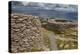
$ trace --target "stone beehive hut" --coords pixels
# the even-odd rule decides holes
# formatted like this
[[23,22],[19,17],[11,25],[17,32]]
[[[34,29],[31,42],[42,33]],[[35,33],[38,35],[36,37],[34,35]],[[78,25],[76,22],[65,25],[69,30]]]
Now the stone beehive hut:
[[27,52],[33,51],[37,51],[44,50],[43,47],[43,39],[40,33],[40,30],[41,24],[39,20],[39,17],[37,16],[28,15],[22,14],[18,14],[15,13],[11,14],[11,52],[25,52],[29,51]]

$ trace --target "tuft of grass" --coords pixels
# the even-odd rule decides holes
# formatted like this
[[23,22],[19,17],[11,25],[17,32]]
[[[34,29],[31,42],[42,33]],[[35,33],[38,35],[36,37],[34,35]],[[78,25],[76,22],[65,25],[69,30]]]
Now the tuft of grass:
[[77,49],[78,47],[78,43],[75,41],[64,41],[57,39],[56,44],[57,42],[57,46],[59,50],[68,49]]
[[33,48],[31,50],[32,52],[39,51],[45,51],[43,49]]
[[50,41],[48,36],[49,36],[50,31],[47,30],[43,28],[41,28],[41,33],[43,37],[45,46],[48,48],[50,48]]

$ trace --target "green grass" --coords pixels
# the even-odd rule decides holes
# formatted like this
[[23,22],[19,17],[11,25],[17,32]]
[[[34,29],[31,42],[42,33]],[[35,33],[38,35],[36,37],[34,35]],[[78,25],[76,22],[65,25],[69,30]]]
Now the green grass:
[[43,28],[41,28],[41,33],[43,37],[45,46],[48,48],[50,48],[50,41],[48,37],[50,32],[50,31],[47,30]]
[[39,51],[43,51],[43,49],[33,48],[31,50],[32,52]]
[[75,41],[64,41],[57,39],[56,44],[57,42],[57,46],[59,50],[68,49],[77,49],[78,47],[78,43]]
[[[46,32],[45,34],[44,32],[44,38],[46,42],[45,36],[48,36],[48,33],[51,34],[49,33],[52,32],[55,33],[56,36],[58,36],[62,37],[63,34],[65,39],[66,38],[67,40],[67,38],[76,39],[77,40],[78,36],[78,31],[74,29],[76,28],[67,28],[62,31],[59,30],[60,28],[53,27],[55,28],[48,26],[45,27],[46,29],[47,30],[51,32]],[[57,39],[56,42],[57,46],[59,50],[68,49],[77,49],[78,48],[78,44],[77,41],[68,41],[61,40]]]

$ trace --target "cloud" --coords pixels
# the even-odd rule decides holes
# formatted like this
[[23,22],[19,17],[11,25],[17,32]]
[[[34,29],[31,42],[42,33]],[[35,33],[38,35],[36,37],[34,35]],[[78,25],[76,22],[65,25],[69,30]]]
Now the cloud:
[[22,1],[22,4],[25,6],[29,5],[29,2]]
[[[73,8],[69,6],[62,7],[61,5],[61,7],[57,7],[53,10],[61,11],[65,11],[72,12],[77,12],[77,9],[75,8]],[[65,9],[65,7],[66,7],[66,8]]]
[[73,5],[69,5],[59,4],[54,4],[44,3],[34,2],[30,2],[22,1],[21,3],[25,6],[32,7],[36,9],[42,9],[47,10],[51,10],[64,11],[74,11],[72,12],[77,11],[77,7],[76,9],[77,6]]

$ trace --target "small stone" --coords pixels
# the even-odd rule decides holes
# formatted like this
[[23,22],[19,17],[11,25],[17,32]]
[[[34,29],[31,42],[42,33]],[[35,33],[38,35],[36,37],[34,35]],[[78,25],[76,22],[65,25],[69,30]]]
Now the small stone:
[[17,15],[13,16],[13,18],[18,18],[20,16],[15,16]]

